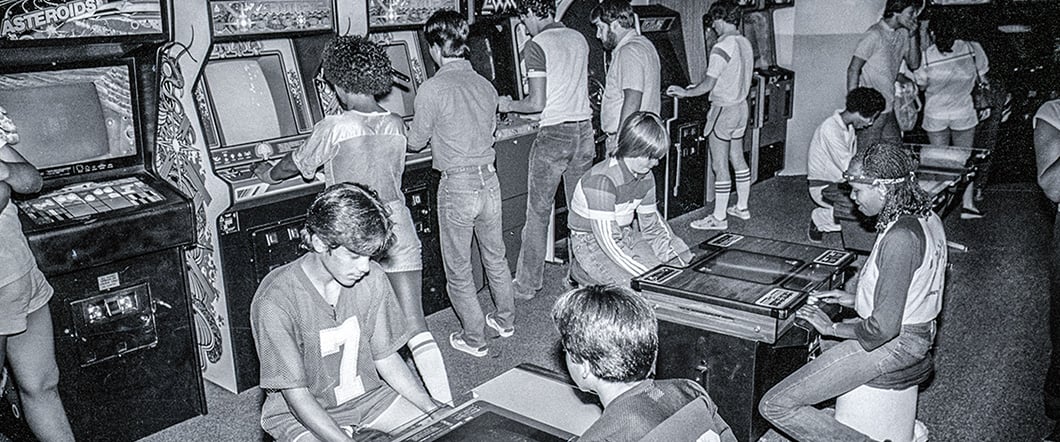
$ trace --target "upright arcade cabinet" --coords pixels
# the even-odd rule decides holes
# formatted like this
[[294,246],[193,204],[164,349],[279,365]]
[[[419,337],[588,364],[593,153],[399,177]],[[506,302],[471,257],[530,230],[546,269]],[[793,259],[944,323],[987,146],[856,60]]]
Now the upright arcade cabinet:
[[20,208],[20,220],[39,267],[56,291],[48,306],[51,312],[60,377],[59,391],[77,440],[123,441],[137,439],[206,412],[182,254],[196,234],[189,202],[173,185],[153,174],[159,81],[156,50],[170,37],[170,5],[162,0],[33,2],[28,0],[3,2],[0,7],[4,40],[0,40],[0,103],[18,127],[21,142],[14,147],[41,171],[45,183],[41,193],[12,201]]
[[323,115],[315,81],[323,48],[335,32],[335,6],[332,0],[266,0],[258,2],[210,0],[200,7],[208,7],[212,40],[206,60],[192,90],[203,141],[190,147],[202,158],[204,179],[190,192],[208,196],[197,198],[196,212],[204,215],[204,228],[210,230],[198,246],[208,252],[189,262],[197,305],[197,329],[206,379],[237,393],[258,384],[258,360],[250,325],[250,305],[259,282],[272,270],[302,255],[300,230],[308,207],[317,193],[324,188],[323,180],[294,178],[272,186],[257,179],[251,171],[261,160],[274,161],[300,146]]

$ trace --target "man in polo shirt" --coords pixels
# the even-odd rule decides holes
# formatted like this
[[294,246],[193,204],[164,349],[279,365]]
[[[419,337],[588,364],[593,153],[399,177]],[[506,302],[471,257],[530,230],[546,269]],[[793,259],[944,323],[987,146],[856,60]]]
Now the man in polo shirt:
[[617,132],[622,122],[635,111],[645,111],[659,114],[661,105],[660,63],[657,51],[653,44],[636,30],[634,12],[628,0],[605,0],[591,11],[590,17],[596,28],[596,36],[602,42],[604,49],[611,52],[612,60],[606,76],[606,81],[600,109],[602,130],[608,134],[607,153],[613,153],[617,147]]
[[[895,81],[899,79],[899,73],[903,60],[911,71],[919,68],[921,55],[917,16],[919,12],[917,8],[918,0],[887,0],[882,19],[870,27],[859,41],[847,70],[847,91],[860,86],[868,87],[878,90],[885,98],[885,108],[877,123],[867,128],[858,134],[859,145],[864,148],[881,141],[900,143],[902,136],[893,108],[895,92]],[[911,81],[903,75],[901,81]]]
[[568,205],[576,182],[592,165],[595,152],[587,83],[588,44],[581,34],[554,20],[556,5],[554,0],[520,0],[519,17],[532,37],[521,53],[527,69],[529,93],[523,100],[513,101],[508,97],[500,97],[498,109],[501,113],[512,112],[526,114],[540,113],[540,129],[531,148],[529,159],[527,209],[516,273],[513,283],[516,299],[531,299],[542,286],[547,233],[557,187],[562,177]]
[[[579,180],[574,192],[568,216],[571,254],[570,277],[579,284],[612,284],[628,286],[631,278],[641,274],[661,263],[677,257],[684,264],[693,258],[686,244],[675,235],[656,210],[655,183],[651,170],[667,152],[669,137],[659,117],[652,113],[636,112],[625,121],[620,132],[617,150],[613,156],[597,164]],[[635,215],[639,223],[633,223]]]

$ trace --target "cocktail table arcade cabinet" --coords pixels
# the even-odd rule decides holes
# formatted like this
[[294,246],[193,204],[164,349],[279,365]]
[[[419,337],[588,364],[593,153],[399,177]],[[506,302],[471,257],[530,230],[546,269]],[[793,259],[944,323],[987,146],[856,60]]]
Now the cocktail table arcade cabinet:
[[704,386],[739,440],[757,440],[768,428],[768,424],[757,412],[758,401],[769,388],[807,362],[817,351],[819,338],[809,325],[795,324],[795,311],[805,303],[810,291],[843,287],[848,269],[856,257],[850,252],[725,232],[711,237],[698,246],[697,256],[690,265],[683,267],[663,264],[634,279],[632,285],[653,305],[659,320],[659,353],[655,369],[657,378],[689,378]]

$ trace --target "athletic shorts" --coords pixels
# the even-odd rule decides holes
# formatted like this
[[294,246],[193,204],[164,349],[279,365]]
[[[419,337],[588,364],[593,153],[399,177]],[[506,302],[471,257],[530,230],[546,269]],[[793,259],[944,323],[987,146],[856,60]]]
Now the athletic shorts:
[[925,115],[923,119],[922,128],[928,132],[937,132],[948,129],[955,131],[962,131],[974,128],[978,123],[978,116],[973,112],[963,118],[949,119],[951,118],[935,118]]
[[[386,384],[378,388],[340,406],[336,409],[328,412],[335,422],[349,432],[351,432],[360,426],[374,421],[400,396]],[[290,413],[279,414],[262,420],[262,428],[279,442],[306,442],[318,440]]]
[[419,271],[423,269],[421,250],[422,246],[417,234],[409,209],[402,201],[394,201],[386,204],[391,212],[390,218],[393,222],[394,242],[379,262],[386,273],[393,273],[411,271]]
[[712,105],[708,112],[704,133],[709,136],[712,132],[720,139],[724,141],[729,141],[735,139],[743,138],[745,133],[748,121],[749,111],[747,101],[727,106],[718,106]]
[[32,269],[20,278],[0,288],[0,335],[11,335],[23,332],[27,329],[27,316],[41,308],[46,306],[53,295],[54,291],[37,266],[33,265]]

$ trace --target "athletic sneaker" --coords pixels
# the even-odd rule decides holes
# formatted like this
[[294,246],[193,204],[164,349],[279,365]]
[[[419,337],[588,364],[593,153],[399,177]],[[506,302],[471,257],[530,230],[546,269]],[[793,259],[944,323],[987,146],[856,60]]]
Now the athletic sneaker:
[[511,327],[506,329],[501,327],[494,317],[493,313],[490,313],[485,316],[485,324],[499,333],[500,337],[505,338],[512,336],[515,332],[515,328]]
[[982,218],[985,216],[984,212],[976,208],[961,208],[960,219],[977,219]]
[[810,241],[814,243],[821,243],[824,237],[823,232],[818,229],[815,223],[811,220],[809,224],[807,232],[807,236]]
[[690,227],[699,230],[726,230],[728,227],[727,220],[724,219],[720,220],[716,219],[713,215],[708,215],[707,217],[697,220],[691,222]]
[[460,332],[454,332],[450,334],[450,343],[453,348],[457,350],[476,357],[485,357],[488,353],[488,349],[484,346],[476,348],[471,346],[465,342]]
[[751,216],[748,208],[741,209],[736,206],[730,206],[726,211],[728,215],[734,216],[743,220],[749,220]]

